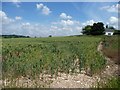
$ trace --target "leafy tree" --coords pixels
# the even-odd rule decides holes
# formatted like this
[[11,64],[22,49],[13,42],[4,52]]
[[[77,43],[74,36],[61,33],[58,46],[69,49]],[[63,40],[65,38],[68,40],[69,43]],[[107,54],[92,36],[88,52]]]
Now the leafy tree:
[[49,37],[52,37],[52,35],[49,35]]
[[114,30],[116,29],[112,26],[110,26],[109,29],[114,29]]
[[104,34],[105,29],[104,28],[104,24],[101,22],[97,22],[99,23],[94,23],[92,27],[92,31],[91,34],[94,35],[100,35]]
[[88,25],[86,26],[85,27],[84,29],[83,27],[83,34],[90,35],[100,35],[104,34],[105,29],[104,28],[104,24],[101,22],[97,22],[99,23],[94,23],[93,26]]
[[88,35],[90,35],[92,28],[92,26],[88,25],[83,28],[83,32],[81,33]]

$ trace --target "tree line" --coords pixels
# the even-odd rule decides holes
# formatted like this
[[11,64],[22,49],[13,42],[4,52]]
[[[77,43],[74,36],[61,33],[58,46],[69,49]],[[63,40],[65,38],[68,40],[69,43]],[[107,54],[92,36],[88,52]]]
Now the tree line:
[[5,38],[30,38],[30,36],[17,35],[0,35],[0,37]]

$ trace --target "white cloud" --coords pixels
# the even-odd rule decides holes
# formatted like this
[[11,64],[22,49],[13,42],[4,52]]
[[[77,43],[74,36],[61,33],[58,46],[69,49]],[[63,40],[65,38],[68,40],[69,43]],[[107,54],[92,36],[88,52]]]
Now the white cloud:
[[82,27],[78,26],[75,28],[78,30],[82,30]]
[[22,23],[23,28],[24,27],[26,27],[30,26],[30,23],[29,22],[25,23]]
[[118,22],[118,18],[113,16],[112,15],[109,19],[110,24],[117,24]]
[[56,36],[65,36],[74,35],[78,35],[82,34],[80,33],[82,30],[82,28],[79,21],[67,19],[63,19],[63,17],[61,20],[57,22],[53,22],[52,25],[53,25],[50,30],[51,30],[52,33],[53,31],[53,35]]
[[51,13],[50,9],[46,6],[44,6],[42,10],[42,13],[46,15],[49,15]]
[[13,2],[20,2],[20,0],[10,0]]
[[22,29],[25,30],[31,30],[35,28],[35,27],[28,22],[24,23],[22,23],[21,26]]
[[15,20],[8,17],[7,16],[5,12],[1,11],[0,12],[0,20],[2,24],[8,24],[14,22]]
[[37,9],[41,10],[42,12],[42,14],[47,15],[49,15],[52,11],[46,6],[41,3],[40,4],[36,4]]
[[103,22],[105,27],[107,25],[112,26],[117,29],[118,27],[118,21],[119,21],[117,17],[112,16],[107,20],[109,21],[99,21],[89,20],[83,23],[82,22],[82,27],[85,27],[87,25],[93,25],[95,23],[99,22]]
[[72,26],[76,24],[77,25],[81,24],[80,23],[79,21],[73,20],[71,19],[73,18],[65,13],[61,13],[60,16],[61,20],[58,22],[53,22],[54,25],[61,24],[59,25],[66,26]]
[[61,20],[57,22],[52,22],[52,26],[53,25],[50,30],[52,31],[54,36],[65,36],[74,35],[78,35],[82,33],[80,33],[82,30],[82,28],[79,21],[73,20],[71,19],[73,18],[65,13],[61,13],[60,16]]
[[82,27],[78,26],[63,26],[57,25],[59,26],[52,26],[50,29],[50,30],[52,34],[50,35],[57,36],[65,36],[76,35],[80,35],[81,33],[80,32],[82,31]]
[[15,19],[17,20],[21,20],[23,18],[19,16],[16,16]]
[[14,5],[19,8],[20,6],[20,2],[21,4],[20,0],[11,0],[11,3],[12,1]]
[[93,20],[88,20],[90,21],[85,21],[87,22],[81,24],[84,26],[89,25],[92,25],[96,22]]
[[1,11],[0,12],[0,17],[6,17],[6,16],[5,12]]
[[68,15],[65,14],[67,13],[61,13],[60,16],[60,18],[65,19],[72,19],[72,17]]
[[[49,24],[49,25],[38,23],[24,22],[24,20],[20,21],[18,20],[23,19],[19,16],[17,16],[13,19],[8,17],[5,12],[1,11],[0,12],[0,17],[2,17],[3,19],[3,17],[7,19],[4,19],[9,21],[9,23],[4,22],[2,30],[2,34],[12,34],[23,35],[30,36],[35,37],[33,36],[42,37],[46,37],[50,35],[55,36],[64,36],[75,35],[79,35],[80,33],[81,30],[82,32],[82,28],[79,21],[68,19],[62,19],[56,22],[52,23]],[[11,22],[11,20],[14,20],[14,23]],[[37,6],[40,7],[42,6]]]
[[108,20],[107,25],[112,26],[117,29],[119,28],[118,25],[119,19],[118,21],[119,18],[112,16],[109,18],[109,22]]
[[41,25],[40,23],[36,23],[24,22],[20,23],[22,22],[18,23],[20,22],[15,22],[17,23],[7,25],[3,25],[3,29],[2,33],[5,34],[13,34],[22,35],[34,37],[34,36],[41,37],[39,36],[44,37],[45,37],[49,36],[50,32],[49,28],[50,29],[51,28],[46,25]]
[[57,30],[59,28],[56,26],[51,26],[51,30]]
[[101,10],[105,10],[109,12],[114,12],[118,13],[119,12],[120,14],[120,4],[116,4],[116,5],[109,6],[105,6],[100,8]]
[[61,24],[66,26],[71,25],[73,25],[75,23],[71,20],[61,20]]
[[40,9],[44,7],[44,6],[41,2],[40,4],[36,4],[38,10],[39,9]]

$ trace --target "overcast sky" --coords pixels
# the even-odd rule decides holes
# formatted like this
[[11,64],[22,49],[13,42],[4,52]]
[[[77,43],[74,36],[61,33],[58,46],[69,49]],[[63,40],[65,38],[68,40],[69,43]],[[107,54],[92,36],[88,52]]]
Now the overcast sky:
[[0,20],[2,24],[2,34],[10,34],[25,35],[41,37],[45,37],[50,35],[55,36],[64,36],[75,35],[79,35],[83,27],[87,25],[91,25],[96,22],[102,22],[106,25],[107,24],[110,26],[115,26],[113,27],[118,28],[118,3],[116,2],[72,2],[21,2],[17,0],[13,0],[13,2],[2,2],[2,9],[0,12],[0,18],[3,20]]

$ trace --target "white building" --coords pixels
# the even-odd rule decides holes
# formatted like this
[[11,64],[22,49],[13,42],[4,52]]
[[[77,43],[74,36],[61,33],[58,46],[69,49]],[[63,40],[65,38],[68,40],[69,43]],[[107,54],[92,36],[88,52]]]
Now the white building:
[[105,35],[112,36],[114,32],[114,30],[112,29],[106,28],[105,31]]

